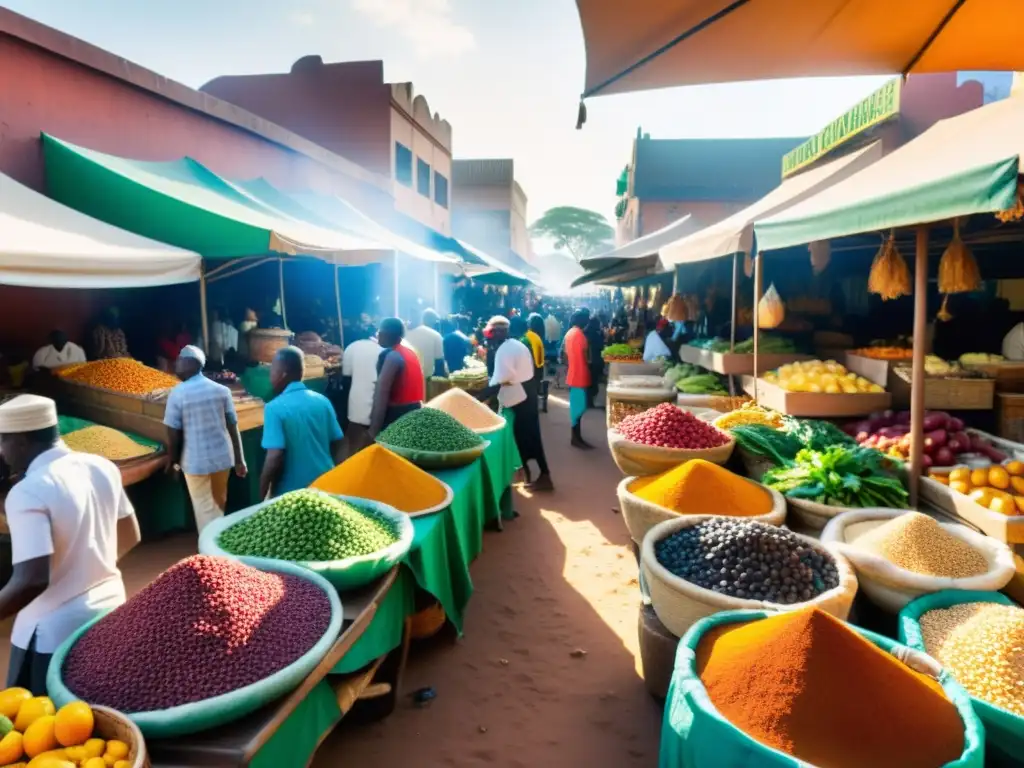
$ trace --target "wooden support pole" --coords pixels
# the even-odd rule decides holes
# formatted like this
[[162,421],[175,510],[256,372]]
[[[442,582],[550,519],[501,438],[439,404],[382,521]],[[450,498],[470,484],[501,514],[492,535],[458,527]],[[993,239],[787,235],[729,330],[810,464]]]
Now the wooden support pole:
[[754,398],[756,401],[758,388],[759,372],[759,305],[763,290],[763,254],[758,253],[754,255],[754,295],[753,318],[753,365],[754,387]]
[[731,311],[730,330],[730,352],[735,352],[737,315],[738,309],[738,266],[740,254],[736,253],[733,257],[732,272]]
[[909,498],[911,508],[918,506],[918,492],[923,460],[923,454],[925,397],[925,368],[927,321],[928,249],[928,226],[920,225],[916,232],[916,251],[914,281],[914,310],[912,376],[911,389],[911,456]]
[[281,313],[282,323],[285,329],[288,329],[285,298],[285,292],[283,266],[283,259],[278,259],[279,275],[279,298]]
[[205,266],[201,261],[200,268],[200,299],[201,327],[203,346],[204,351],[209,355],[210,349],[210,336],[208,314],[206,271]]

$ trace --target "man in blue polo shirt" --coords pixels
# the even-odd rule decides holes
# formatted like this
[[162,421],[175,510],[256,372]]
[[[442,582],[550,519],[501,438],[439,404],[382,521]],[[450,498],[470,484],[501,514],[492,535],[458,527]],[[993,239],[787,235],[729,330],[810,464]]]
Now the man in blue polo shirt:
[[333,407],[326,397],[310,390],[302,383],[304,364],[303,352],[295,347],[286,347],[275,353],[271,368],[271,384],[276,397],[265,406],[262,446],[267,453],[260,479],[260,498],[265,498],[308,487],[312,482],[339,463],[342,457],[343,435]]

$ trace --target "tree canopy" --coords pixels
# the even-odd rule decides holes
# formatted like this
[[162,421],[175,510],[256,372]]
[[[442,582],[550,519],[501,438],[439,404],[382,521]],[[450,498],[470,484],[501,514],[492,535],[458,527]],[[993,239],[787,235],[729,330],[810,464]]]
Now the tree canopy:
[[593,211],[569,206],[562,206],[548,209],[531,227],[531,234],[536,237],[545,237],[554,241],[555,248],[567,250],[577,262],[586,257],[608,250],[613,247],[614,231],[603,215]]

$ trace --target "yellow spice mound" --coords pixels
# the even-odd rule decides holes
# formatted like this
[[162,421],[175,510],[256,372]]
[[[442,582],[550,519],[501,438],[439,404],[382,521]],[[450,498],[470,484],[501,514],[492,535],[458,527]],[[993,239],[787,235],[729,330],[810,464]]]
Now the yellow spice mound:
[[310,487],[329,493],[373,500],[387,504],[402,512],[414,513],[434,507],[443,502],[447,494],[447,488],[439,480],[410,462],[379,445],[375,444],[359,452],[317,479]]
[[916,512],[907,512],[857,537],[850,542],[853,546],[881,556],[900,567],[924,575],[951,578],[964,578],[985,573],[988,569],[988,563],[984,556],[967,542],[946,530],[935,520],[927,515]]
[[100,425],[93,425],[65,435],[62,439],[68,447],[75,451],[98,455],[113,461],[119,461],[142,457],[154,453],[154,448],[137,443],[125,434],[117,430]]
[[443,411],[454,418],[469,429],[476,431],[486,431],[497,428],[504,423],[503,419],[462,389],[455,388],[445,392],[428,402],[425,406]]
[[629,490],[642,499],[682,514],[709,514],[741,517],[765,515],[773,508],[773,499],[769,492],[758,484],[752,483],[720,466],[702,459],[694,459],[656,476],[639,478],[630,485]]

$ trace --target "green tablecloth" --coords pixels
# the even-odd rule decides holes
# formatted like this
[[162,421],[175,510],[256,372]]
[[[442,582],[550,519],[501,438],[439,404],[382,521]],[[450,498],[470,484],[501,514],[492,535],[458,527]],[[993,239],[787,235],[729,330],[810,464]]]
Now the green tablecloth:
[[[274,395],[270,380],[270,365],[258,365],[249,367],[245,370],[240,378],[240,382],[248,393],[267,402],[271,401]],[[327,376],[306,379],[302,382],[310,389],[322,394],[326,391],[328,382]]]
[[486,525],[512,516],[507,490],[519,463],[510,421],[504,430],[490,437],[491,443],[481,460],[463,468],[432,473],[453,488],[453,501],[449,507],[433,515],[414,519],[415,536],[413,546],[403,563],[399,579],[385,602],[389,610],[380,609],[362,637],[333,671],[339,673],[352,672],[399,646],[404,619],[414,613],[415,586],[419,586],[436,598],[459,633],[463,631],[464,614],[473,590],[469,566],[483,548],[483,532]]

